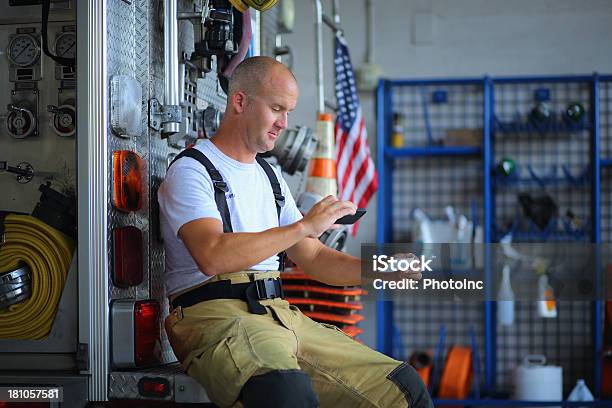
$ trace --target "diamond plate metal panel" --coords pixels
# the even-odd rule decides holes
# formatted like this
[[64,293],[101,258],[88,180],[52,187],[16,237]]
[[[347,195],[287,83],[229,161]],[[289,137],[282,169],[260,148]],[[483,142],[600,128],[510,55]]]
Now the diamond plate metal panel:
[[[164,99],[163,24],[163,0],[138,0],[130,3],[122,0],[108,0],[108,78],[121,74],[135,78],[143,88],[142,115],[142,131],[139,137],[125,139],[117,137],[109,131],[107,135],[109,161],[112,160],[112,153],[117,150],[132,150],[142,157],[144,165],[145,184],[142,209],[133,213],[123,213],[112,207],[112,182],[108,187],[108,233],[109,241],[108,262],[112,269],[112,231],[115,227],[134,225],[143,231],[143,258],[145,266],[143,285],[130,288],[117,288],[112,283],[112,272],[108,275],[110,299],[139,299],[152,298],[158,300],[162,306],[162,322],[168,311],[168,303],[163,284],[164,262],[164,252],[159,229],[159,219],[156,193],[165,175],[169,153],[176,153],[180,150],[175,146],[169,146],[168,141],[161,138],[160,133],[148,127],[148,102],[151,98]],[[211,105],[223,112],[226,102],[226,96],[218,84],[215,63],[213,70],[190,84],[196,88],[186,89],[186,94],[191,97],[192,108],[203,109]],[[136,389],[123,388],[137,376],[137,372],[130,375],[115,376],[109,391],[116,398],[120,395],[131,395]],[[274,37],[276,33],[276,12],[268,11],[264,23],[264,35],[268,44],[274,45]],[[181,26],[181,51],[190,54],[193,48],[193,32],[184,22]],[[161,361],[165,363],[177,361],[162,328]],[[187,10],[193,8],[190,0],[180,0],[180,10]],[[175,145],[184,145],[183,134],[173,138]],[[112,180],[112,163],[109,163],[109,179]]]
[[[109,398],[114,399],[142,399],[138,389],[138,382],[144,377],[164,378],[170,383],[170,390],[174,390],[174,374],[169,374],[162,371],[150,370],[152,371],[126,372],[112,372],[109,376]],[[170,401],[174,398],[172,392],[164,398],[155,398],[162,401]]]
[[199,100],[205,103],[204,106],[205,107],[211,104],[219,109],[223,112],[225,109],[227,98],[219,84],[216,72],[216,64],[213,64],[213,68],[211,72],[206,74],[204,77],[197,80],[197,95]]
[[[150,287],[151,297],[158,300],[161,305],[162,323],[169,309],[168,303],[163,284],[163,276],[165,264],[163,244],[161,240],[161,233],[159,229],[159,213],[157,201],[157,191],[165,175],[167,165],[168,145],[166,141],[162,139],[160,133],[148,127],[148,122],[143,123],[149,141],[150,153],[149,159],[150,173],[150,211],[149,216],[151,227],[149,231],[149,238],[150,246],[149,257]],[[163,30],[159,19],[160,1],[152,2],[145,0],[138,0],[143,9],[147,7],[146,21],[148,38],[147,55],[142,57],[142,61],[147,61],[146,71],[141,74],[147,76],[148,89],[146,90],[147,100],[154,97],[163,100],[164,88],[163,39]],[[161,335],[161,353],[160,360],[164,363],[176,361],[162,324]],[[148,112],[142,116],[148,120]]]
[[[124,213],[115,209],[112,205],[112,181],[108,186],[108,260],[110,268],[109,278],[109,298],[114,299],[144,299],[149,297],[149,269],[145,267],[143,275],[143,283],[137,287],[123,288],[115,287],[112,283],[112,232],[114,228],[123,226],[132,225],[138,227],[143,233],[143,259],[144,265],[148,265],[149,253],[149,150],[149,145],[146,126],[142,126],[140,136],[127,139],[121,138],[108,131],[107,140],[109,163],[109,180],[113,180],[112,167],[112,155],[115,150],[130,150],[136,152],[143,160],[142,174],[145,181],[143,187],[142,208],[138,211],[130,213]],[[138,7],[134,3],[129,4],[121,0],[111,0],[108,4],[108,73],[109,81],[113,76],[121,74],[133,77],[143,86],[143,95],[147,96],[148,71],[143,69],[143,65],[147,65],[148,58],[142,58],[142,49],[148,50],[148,39],[146,23],[143,28],[143,20],[146,21],[146,8]],[[145,108],[146,103],[143,99],[143,125],[147,116]]]
[[108,0],[107,7],[107,30],[108,52],[107,56],[109,77],[114,74],[119,74],[132,75],[134,71],[136,61],[134,59],[135,26],[134,22],[135,18],[135,5],[119,0]]
[[168,380],[171,392],[169,396],[159,400],[182,402],[201,403],[205,403],[210,402],[206,392],[200,384],[182,372],[181,366],[178,363],[174,364],[170,364],[154,368],[150,368],[136,372],[111,372],[109,375],[109,398],[114,399],[144,399],[139,395],[138,388],[138,383],[143,377],[156,378],[163,378]]

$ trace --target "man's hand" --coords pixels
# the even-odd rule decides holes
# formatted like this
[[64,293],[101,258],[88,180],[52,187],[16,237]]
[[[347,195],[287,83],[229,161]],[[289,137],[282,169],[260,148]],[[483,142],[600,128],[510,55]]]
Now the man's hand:
[[305,228],[308,237],[317,238],[321,235],[333,225],[335,221],[343,216],[355,214],[357,209],[356,205],[349,201],[342,201],[331,195],[329,195],[313,206],[300,222]]

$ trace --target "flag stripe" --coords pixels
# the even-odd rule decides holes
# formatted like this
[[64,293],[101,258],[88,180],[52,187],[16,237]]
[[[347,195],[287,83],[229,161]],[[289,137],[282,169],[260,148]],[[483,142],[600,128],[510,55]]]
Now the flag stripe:
[[[365,208],[370,199],[377,190],[378,185],[378,181],[375,173],[374,175],[375,177],[372,183],[368,184],[366,189],[360,200],[356,203],[359,208]],[[358,223],[354,223],[352,231],[353,236],[356,235],[357,230],[358,226]]]
[[[341,151],[337,151],[338,163],[338,173],[341,174],[347,172],[347,169],[350,164],[354,154],[349,154],[346,152],[353,152],[355,148],[355,144],[360,141],[361,132],[365,130],[362,128],[363,122],[361,117],[360,109],[357,113],[357,118],[359,121],[360,126],[354,126],[348,131],[342,130],[341,138],[344,140]],[[346,184],[343,181],[342,184]]]
[[[363,164],[363,163],[367,163],[370,159],[366,149],[368,147],[362,142],[364,142],[363,138],[356,142],[350,157],[350,166],[346,169],[345,178],[342,184],[342,188],[347,190],[352,191],[359,182],[360,178],[357,173],[359,169]],[[364,126],[363,121],[362,123],[362,129]]]
[[359,154],[361,147],[361,140],[356,140],[351,149],[350,154],[349,162],[342,180],[342,184],[343,188],[347,188],[350,182],[353,186],[356,180],[354,172],[357,167],[361,164],[361,160],[357,161],[359,159],[363,159],[362,155]]

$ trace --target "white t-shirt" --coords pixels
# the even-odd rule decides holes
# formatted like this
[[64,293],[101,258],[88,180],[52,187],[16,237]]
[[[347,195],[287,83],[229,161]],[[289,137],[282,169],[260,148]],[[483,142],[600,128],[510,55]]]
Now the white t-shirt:
[[[209,277],[202,273],[177,234],[179,230],[184,224],[197,219],[210,217],[222,220],[214,199],[214,190],[211,178],[203,165],[194,159],[186,157],[177,161],[169,168],[166,176],[158,191],[161,229],[165,250],[165,288],[168,295],[175,293],[205,281]],[[262,167],[255,161],[251,165],[234,160],[223,153],[209,140],[202,140],[194,147],[203,152],[221,174],[230,189],[226,194],[233,232],[259,232],[279,226],[274,196],[269,180]],[[278,170],[274,167],[286,204],[281,208],[280,225],[287,225],[300,220],[302,216],[298,209],[286,183]],[[276,254],[249,269],[257,270],[278,270],[278,258]]]

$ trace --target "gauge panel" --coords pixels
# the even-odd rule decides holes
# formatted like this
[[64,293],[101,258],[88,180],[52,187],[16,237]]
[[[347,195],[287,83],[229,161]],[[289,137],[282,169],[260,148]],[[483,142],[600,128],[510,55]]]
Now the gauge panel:
[[63,32],[56,38],[55,45],[55,55],[59,57],[67,58],[71,59],[75,58],[76,52],[76,33],[72,32]]
[[8,59],[15,65],[21,67],[26,67],[34,65],[40,59],[40,47],[39,42],[32,34],[17,34],[10,41],[7,51]]

